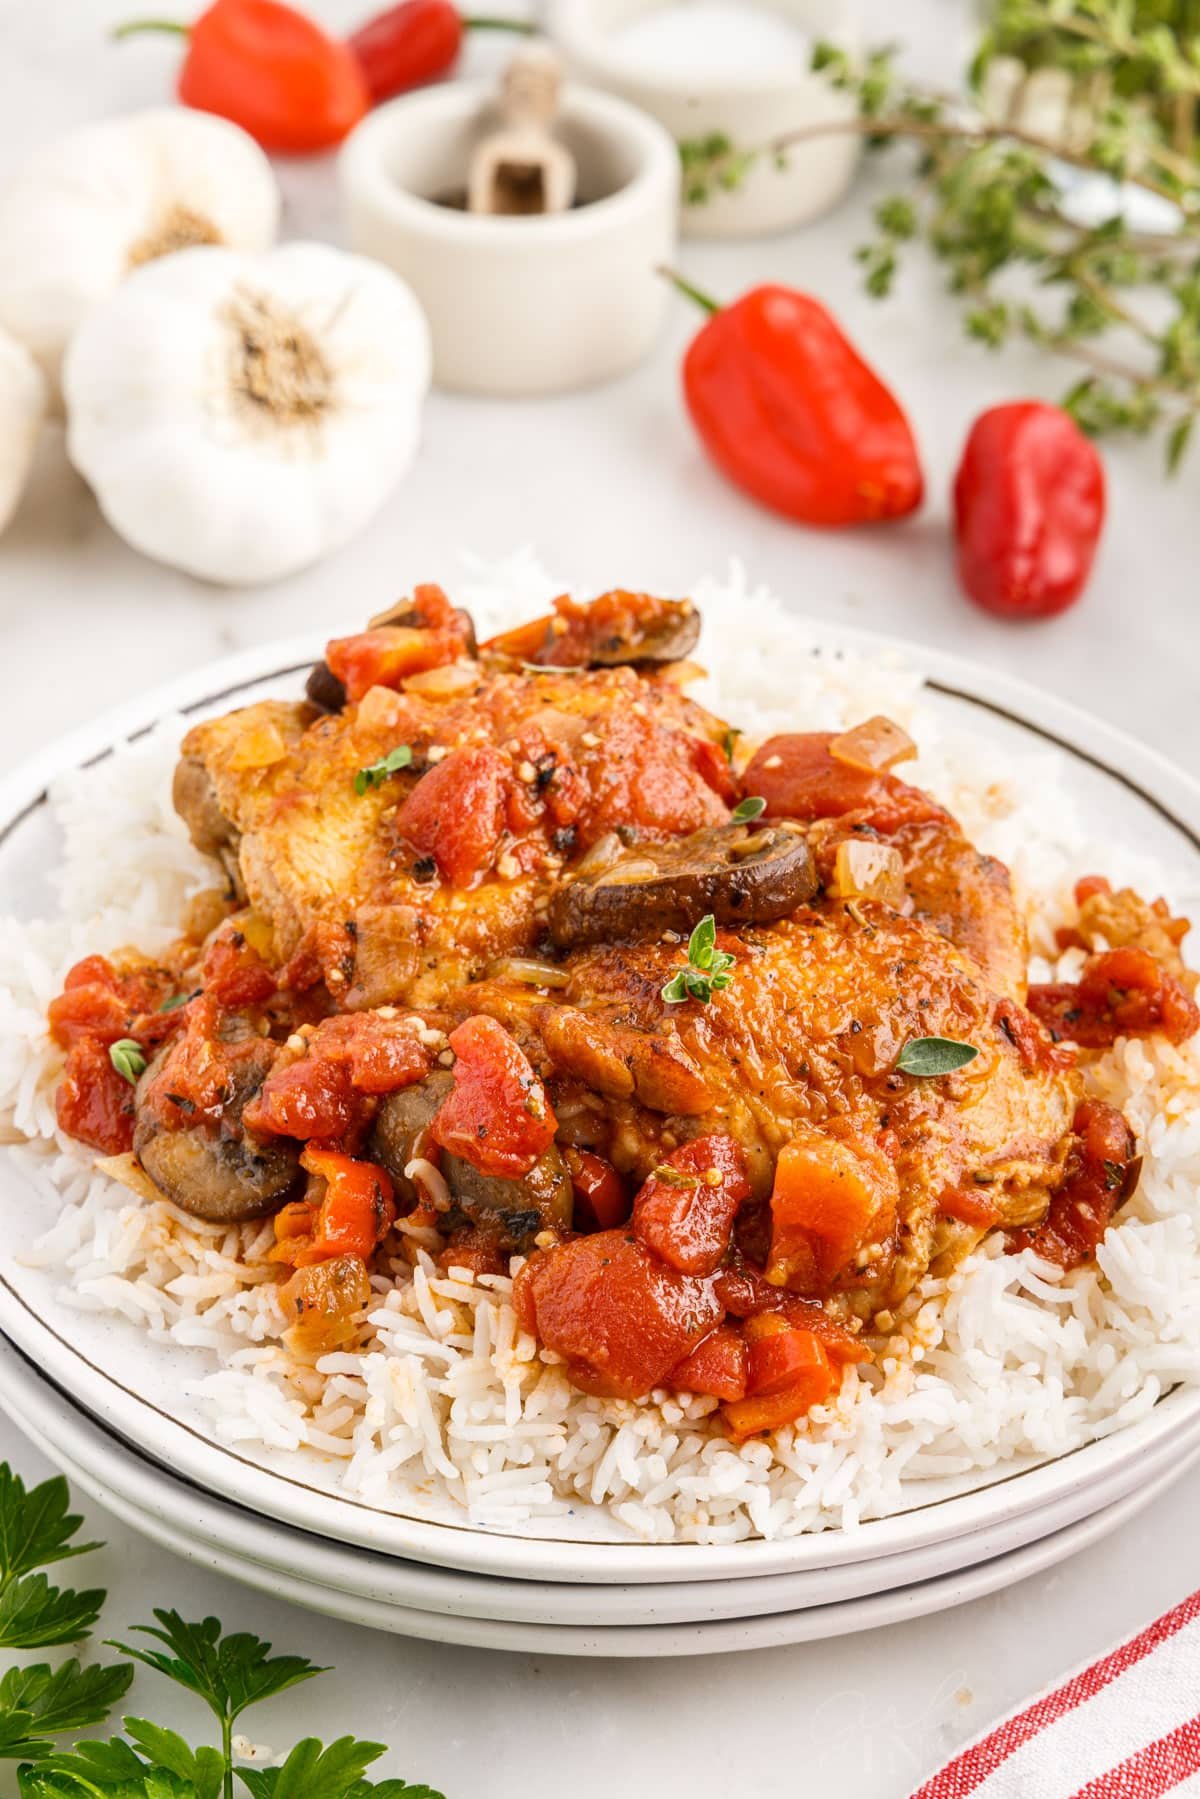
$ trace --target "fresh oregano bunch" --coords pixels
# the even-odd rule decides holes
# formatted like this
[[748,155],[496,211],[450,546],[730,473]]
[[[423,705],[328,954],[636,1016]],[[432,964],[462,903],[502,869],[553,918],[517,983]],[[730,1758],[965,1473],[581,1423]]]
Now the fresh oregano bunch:
[[[1187,448],[1200,406],[1200,168],[1194,124],[1200,104],[1200,38],[1192,7],[1164,0],[997,0],[994,21],[972,63],[970,92],[958,97],[937,94],[903,80],[888,49],[858,61],[833,45],[817,46],[813,65],[857,101],[857,117],[798,131],[759,146],[738,146],[717,135],[682,146],[688,198],[698,204],[716,187],[736,187],[761,156],[782,160],[797,142],[836,130],[855,130],[873,151],[907,144],[910,161],[906,185],[876,207],[877,238],[858,252],[869,293],[881,298],[890,291],[904,248],[920,238],[944,265],[947,289],[962,302],[967,333],[992,349],[1021,336],[1077,363],[1081,372],[1062,402],[1089,433],[1163,431],[1169,467],[1176,467]],[[1071,132],[1051,140],[986,112],[980,102],[994,58],[1015,48],[1043,66],[1052,59],[1079,87]],[[1107,177],[1166,205],[1172,229],[1147,232],[1118,214],[1098,224],[1082,223],[1070,197],[1074,170]],[[1177,29],[1162,20],[1171,5],[1180,13]]]

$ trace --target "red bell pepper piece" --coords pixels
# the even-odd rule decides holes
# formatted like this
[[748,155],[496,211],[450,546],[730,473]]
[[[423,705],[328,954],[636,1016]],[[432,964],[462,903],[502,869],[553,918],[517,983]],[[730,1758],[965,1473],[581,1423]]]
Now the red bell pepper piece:
[[299,1267],[345,1255],[354,1255],[366,1262],[395,1222],[396,1212],[391,1182],[385,1170],[378,1165],[309,1145],[301,1155],[301,1165],[308,1173],[321,1177],[326,1183],[311,1238],[294,1236],[291,1210],[276,1238],[286,1245],[286,1260]]
[[777,285],[760,286],[725,308],[673,276],[681,289],[711,314],[686,353],[682,372],[689,414],[711,458],[732,481],[771,509],[810,525],[836,527],[899,518],[917,509],[923,497],[923,476],[913,432],[899,402],[851,344],[827,309],[811,296]]
[[1030,401],[1001,405],[982,413],[971,429],[953,487],[959,580],[968,596],[986,611],[1014,618],[1039,618],[1061,613],[1079,597],[1089,578],[1105,518],[1106,497],[1104,468],[1098,452],[1066,412],[1052,405]]
[[585,1231],[614,1229],[628,1220],[631,1201],[625,1183],[610,1162],[591,1152],[569,1148],[563,1153],[571,1176],[575,1199],[575,1228]]

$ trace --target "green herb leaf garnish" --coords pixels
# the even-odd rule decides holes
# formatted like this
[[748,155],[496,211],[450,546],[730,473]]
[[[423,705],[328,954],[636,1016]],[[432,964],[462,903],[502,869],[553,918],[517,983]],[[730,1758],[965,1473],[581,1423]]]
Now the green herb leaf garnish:
[[135,1039],[125,1038],[115,1042],[110,1046],[109,1055],[111,1063],[116,1072],[131,1085],[135,1085],[147,1066],[146,1058],[141,1046]]
[[[54,1668],[45,1663],[9,1669],[0,1680],[0,1760],[19,1763],[12,1789],[24,1799],[233,1799],[237,1777],[254,1799],[444,1799],[436,1790],[395,1777],[372,1783],[364,1773],[385,1751],[385,1744],[344,1736],[328,1744],[310,1737],[295,1745],[279,1768],[235,1768],[233,1726],[245,1709],[323,1671],[300,1656],[271,1656],[270,1645],[246,1633],[224,1634],[215,1618],[190,1623],[173,1611],[159,1611],[154,1625],[135,1627],[159,1647],[133,1647],[112,1643],[131,1661],[83,1668],[75,1657]],[[59,1477],[30,1490],[5,1464],[0,1464],[0,1649],[23,1649],[72,1641],[87,1632],[106,1596],[102,1591],[77,1593],[48,1586],[43,1567],[99,1547],[76,1539],[82,1519],[70,1513],[67,1483]],[[132,1683],[137,1660],[203,1699],[220,1723],[220,1746],[193,1746],[173,1729],[140,1717],[123,1718],[123,1735],[58,1748],[53,1740],[103,1724]]]
[[737,739],[743,734],[739,728],[730,726],[724,732],[722,742],[723,750],[727,760],[732,767],[735,756]]
[[913,1039],[905,1044],[896,1062],[896,1070],[920,1078],[933,1078],[953,1072],[974,1060],[980,1052],[977,1047],[969,1043],[935,1036]]
[[404,744],[399,746],[377,761],[358,770],[354,779],[355,794],[361,796],[370,788],[380,787],[392,776],[410,766],[413,760],[413,752],[410,745]]
[[661,990],[661,996],[667,1004],[681,1004],[692,998],[703,1004],[708,1004],[714,993],[724,990],[730,984],[735,957],[716,948],[716,925],[714,915],[708,914],[696,925],[689,939],[687,965],[669,980]]
[[170,996],[160,1004],[158,1010],[160,1014],[169,1013],[179,1008],[188,1002],[192,995],[187,992],[180,992]]
[[764,797],[754,796],[747,796],[734,809],[732,813],[732,819],[734,823],[748,822],[760,817],[765,810],[767,802]]

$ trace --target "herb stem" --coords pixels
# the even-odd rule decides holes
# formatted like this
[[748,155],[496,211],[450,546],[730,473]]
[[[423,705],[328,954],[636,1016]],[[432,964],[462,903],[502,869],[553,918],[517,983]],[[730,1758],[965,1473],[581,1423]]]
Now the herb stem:
[[185,37],[190,36],[191,27],[183,22],[161,18],[149,18],[125,21],[113,27],[110,33],[112,39],[118,41],[145,33],[165,33]]
[[678,292],[695,303],[710,315],[718,313],[722,308],[719,302],[689,281],[678,272],[667,265],[659,265],[655,271],[674,285]]

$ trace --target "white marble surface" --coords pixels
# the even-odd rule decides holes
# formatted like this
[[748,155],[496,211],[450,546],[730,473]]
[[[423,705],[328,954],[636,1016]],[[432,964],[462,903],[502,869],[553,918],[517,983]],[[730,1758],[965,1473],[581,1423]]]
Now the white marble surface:
[[[762,244],[685,250],[687,272],[724,296],[766,278],[806,285],[831,302],[903,396],[918,425],[930,483],[924,514],[901,528],[836,536],[812,535],[756,510],[721,482],[700,456],[679,401],[676,362],[693,324],[681,303],[657,358],[625,380],[586,394],[517,406],[434,396],[420,462],[405,487],[364,536],[330,561],[285,584],[246,593],[214,590],[144,561],[111,535],[50,432],[27,501],[0,547],[0,766],[144,685],[238,647],[308,628],[344,629],[420,577],[452,583],[460,550],[496,558],[527,542],[582,592],[618,582],[675,591],[735,554],[801,610],[954,648],[1022,674],[1101,712],[1174,757],[1194,765],[1200,748],[1194,542],[1199,466],[1168,487],[1148,446],[1111,450],[1111,522],[1093,587],[1076,611],[1039,628],[1012,629],[971,610],[954,589],[946,535],[947,484],[970,417],[997,398],[1060,391],[1065,373],[1033,358],[993,357],[966,344],[931,272],[917,259],[897,298],[881,309],[861,296],[849,252],[862,235],[873,188],[866,184],[842,213],[804,234]],[[136,1622],[153,1602],[210,1610],[336,1665],[335,1676],[264,1711],[259,1732],[278,1745],[311,1728],[383,1737],[396,1746],[387,1771],[433,1782],[452,1799],[600,1799],[612,1792],[696,1799],[834,1790],[848,1799],[900,1799],[927,1763],[1001,1710],[1200,1584],[1200,1555],[1188,1482],[1121,1536],[1048,1577],[935,1619],[826,1645],[698,1663],[595,1664],[455,1651],[370,1635],[247,1594],[96,1519],[109,1544],[94,1573],[112,1588],[112,1623]],[[37,141],[77,122],[162,98],[176,51],[169,41],[106,45],[102,25],[135,10],[119,0],[0,0],[0,168]],[[879,33],[911,32],[913,59],[948,77],[967,35],[967,0],[869,0]],[[289,233],[336,233],[336,195],[328,164],[283,167]],[[9,1426],[0,1423],[0,1451],[32,1477],[45,1467]],[[189,1715],[143,1676],[134,1698],[181,1724]],[[363,9],[327,0],[325,16],[347,20]]]

